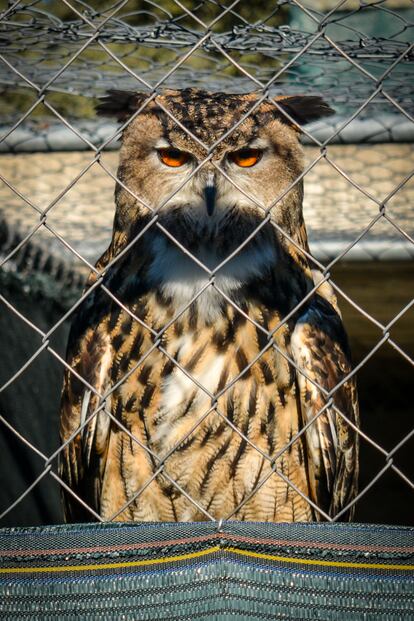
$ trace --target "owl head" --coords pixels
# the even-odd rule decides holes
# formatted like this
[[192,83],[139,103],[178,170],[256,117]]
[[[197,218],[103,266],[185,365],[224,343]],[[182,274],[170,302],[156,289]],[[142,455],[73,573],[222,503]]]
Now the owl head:
[[228,248],[244,240],[267,215],[291,235],[302,220],[302,183],[295,183],[303,170],[303,157],[299,139],[302,125],[334,112],[319,96],[288,96],[259,102],[261,95],[257,93],[240,94],[212,93],[197,89],[167,90],[145,104],[148,94],[111,90],[98,107],[98,114],[115,116],[122,122],[132,119],[123,132],[118,173],[119,183],[116,190],[117,217],[124,230],[151,217],[152,210],[158,213],[160,222],[180,241],[189,246],[206,242],[223,243]]

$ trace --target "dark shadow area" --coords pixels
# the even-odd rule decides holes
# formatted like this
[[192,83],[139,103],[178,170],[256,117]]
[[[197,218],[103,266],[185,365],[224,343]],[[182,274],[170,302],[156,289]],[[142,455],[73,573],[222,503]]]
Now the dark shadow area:
[[[361,417],[361,431],[386,451],[390,451],[413,430],[413,409],[410,395],[414,377],[413,365],[402,354],[386,342],[369,358],[370,353],[383,336],[382,330],[339,295],[338,300],[349,337],[355,366],[366,359],[365,363],[357,373],[357,378]],[[411,300],[414,280],[414,264],[410,262],[373,262],[342,263],[332,271],[333,280],[346,294],[366,312],[384,325],[393,320]],[[354,519],[360,522],[414,525],[413,489],[390,467],[358,502]],[[363,490],[386,465],[386,457],[363,437],[361,441],[360,476],[359,489]],[[413,360],[414,348],[414,315],[412,307],[398,319],[389,330],[391,339]],[[410,437],[393,456],[393,464],[412,481],[414,480],[414,463],[412,456],[414,449],[414,437]]]
[[[59,446],[58,410],[63,373],[63,367],[53,355],[43,350],[38,357],[0,394],[0,414],[24,437],[45,456],[51,455]],[[44,460],[0,421],[0,514],[12,504],[44,470]],[[2,304],[0,315],[1,354],[0,359],[0,384],[7,382],[30,358],[42,344],[41,337],[11,311]],[[60,487],[50,475],[46,475],[24,499],[1,520],[0,526],[16,526],[61,523],[63,519],[60,503]],[[3,289],[3,294],[18,310],[45,333],[65,312],[49,300],[34,299],[15,288],[9,291]],[[66,324],[50,342],[59,355],[64,355],[68,328]]]

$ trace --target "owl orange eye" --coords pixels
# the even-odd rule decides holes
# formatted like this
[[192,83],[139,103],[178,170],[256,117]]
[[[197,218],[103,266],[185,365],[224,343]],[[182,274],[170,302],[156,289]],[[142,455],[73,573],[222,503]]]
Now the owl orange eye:
[[238,151],[232,152],[229,157],[232,162],[241,167],[252,167],[261,159],[262,153],[259,149],[255,149],[242,149]]
[[182,166],[188,162],[190,158],[190,154],[180,150],[172,148],[163,148],[158,150],[159,156],[162,162],[166,165],[170,167],[178,167]]

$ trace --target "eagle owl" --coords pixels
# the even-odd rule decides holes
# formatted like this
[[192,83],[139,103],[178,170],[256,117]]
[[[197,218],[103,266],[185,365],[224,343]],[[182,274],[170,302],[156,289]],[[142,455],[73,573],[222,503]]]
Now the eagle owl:
[[302,249],[309,251],[302,211],[303,154],[299,141],[299,125],[333,112],[319,96],[294,96],[258,103],[259,94],[232,95],[188,89],[180,91],[168,90],[143,106],[145,94],[113,91],[102,100],[98,112],[131,122],[124,128],[115,193],[116,209],[111,243],[97,263],[86,285],[90,292],[78,308],[70,332],[67,361],[73,371],[66,371],[61,404],[61,434],[60,475],[65,485],[64,504],[67,521],[93,520],[86,504],[103,520],[136,521],[196,521],[210,518],[264,521],[308,521],[351,516],[346,507],[356,496],[358,461],[358,408],[348,346],[333,290],[312,267]]

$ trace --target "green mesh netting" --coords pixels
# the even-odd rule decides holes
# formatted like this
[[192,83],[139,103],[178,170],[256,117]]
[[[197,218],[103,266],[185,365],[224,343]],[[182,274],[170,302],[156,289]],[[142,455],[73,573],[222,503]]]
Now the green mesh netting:
[[260,619],[265,621],[278,619],[361,620],[414,620],[414,528],[333,524],[272,524],[227,522],[220,527],[215,523],[100,524],[4,529],[0,531],[1,562],[0,567],[0,618],[11,620],[18,619],[101,619],[192,621],[199,619]]

